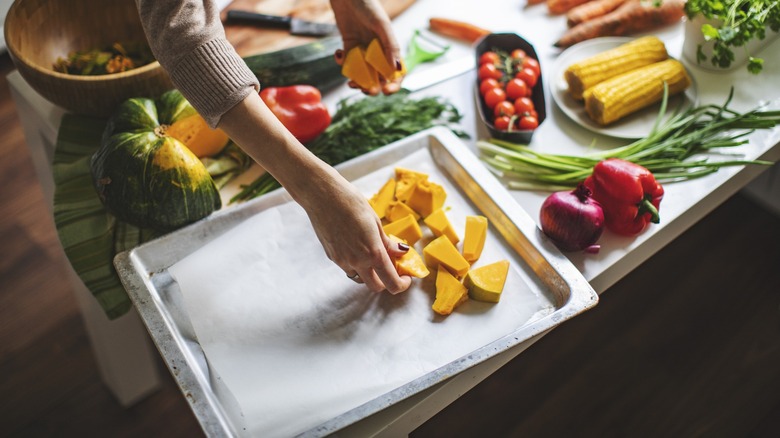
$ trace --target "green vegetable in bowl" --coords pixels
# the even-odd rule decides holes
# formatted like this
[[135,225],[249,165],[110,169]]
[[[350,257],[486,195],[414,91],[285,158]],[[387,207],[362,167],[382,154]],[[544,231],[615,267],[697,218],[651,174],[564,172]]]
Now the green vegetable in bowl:
[[[706,41],[713,41],[712,54],[710,60],[713,65],[723,68],[729,67],[734,59],[734,50],[746,50],[743,46],[754,40],[764,40],[768,28],[775,32],[780,31],[780,3],[776,0],[687,0],[684,9],[689,19],[699,16],[721,23],[719,25],[703,24],[701,30]],[[763,59],[750,56],[747,67],[750,72],[756,74],[760,73],[763,68]],[[701,63],[708,60],[700,44],[697,50],[697,62]]]
[[59,57],[53,66],[54,71],[75,75],[101,75],[119,73],[143,66],[154,61],[151,49],[144,43],[137,43],[129,42],[124,44],[117,42],[107,48],[82,51],[73,51],[65,58]]

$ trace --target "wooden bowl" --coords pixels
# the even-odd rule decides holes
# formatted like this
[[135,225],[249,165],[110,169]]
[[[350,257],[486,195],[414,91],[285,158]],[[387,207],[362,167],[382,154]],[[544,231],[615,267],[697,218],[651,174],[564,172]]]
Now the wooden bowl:
[[167,74],[157,61],[125,72],[104,75],[90,76],[64,74],[53,70],[53,65],[59,57],[66,58],[71,51],[81,51],[107,47],[116,42],[146,42],[139,15],[133,0],[15,0],[7,14],[4,30],[6,44],[11,58],[22,77],[42,96],[58,106],[77,114],[105,117],[111,114],[118,104],[131,97],[156,97],[173,86]]

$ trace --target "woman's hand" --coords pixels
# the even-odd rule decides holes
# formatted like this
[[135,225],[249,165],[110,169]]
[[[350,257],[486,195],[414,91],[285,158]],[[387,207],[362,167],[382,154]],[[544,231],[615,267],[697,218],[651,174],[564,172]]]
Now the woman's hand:
[[326,177],[317,180],[317,188],[308,191],[299,201],[306,211],[317,235],[328,257],[344,271],[347,277],[366,285],[372,291],[378,292],[386,289],[393,294],[405,291],[411,285],[411,277],[398,275],[392,259],[403,256],[409,249],[407,245],[390,240],[384,232],[380,221],[363,195],[335,171],[328,169]]
[[[343,39],[343,51],[337,51],[335,56],[338,63],[342,64],[348,51],[357,46],[367,47],[373,39],[378,38],[384,50],[388,62],[398,70],[402,71],[401,51],[393,33],[390,20],[380,3],[376,0],[331,0],[331,4],[339,30]],[[392,81],[386,81],[380,77],[381,91],[385,94],[392,94],[401,89],[402,76]],[[364,89],[363,92],[370,95],[375,95],[379,93],[380,89]],[[353,88],[359,88],[356,84],[350,81],[349,86]]]
[[407,290],[411,283],[411,277],[398,275],[390,256],[401,257],[409,248],[395,242],[391,242],[382,229],[380,221],[364,196],[336,171],[306,149],[282,124],[270,110],[257,93],[250,93],[245,99],[225,114],[219,125],[228,135],[282,184],[290,194],[305,210],[328,257],[342,269],[348,277],[366,284],[371,290],[379,292],[386,289],[393,294]]

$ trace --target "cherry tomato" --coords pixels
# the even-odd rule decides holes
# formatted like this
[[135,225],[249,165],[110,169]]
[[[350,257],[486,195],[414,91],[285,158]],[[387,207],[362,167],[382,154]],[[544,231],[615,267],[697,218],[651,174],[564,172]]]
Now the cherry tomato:
[[524,59],[523,64],[523,68],[530,68],[536,73],[537,79],[540,74],[540,66],[537,60],[530,57],[528,57]]
[[480,93],[483,97],[490,89],[500,87],[500,83],[496,79],[492,78],[488,78],[483,80],[482,80],[480,84]]
[[518,60],[523,59],[527,57],[527,55],[525,51],[521,49],[516,49],[511,52],[511,57]]
[[523,81],[516,78],[514,78],[507,82],[506,87],[506,92],[508,99],[513,101],[521,97],[527,96],[528,90],[527,84]]
[[503,72],[502,72],[493,64],[482,64],[478,70],[478,79],[483,80],[489,78],[499,79],[503,76]]
[[506,94],[504,90],[499,87],[497,87],[488,91],[484,96],[484,100],[487,106],[492,110],[501,102],[506,100]]
[[518,129],[523,130],[535,130],[538,126],[538,119],[535,117],[529,115],[525,115],[527,116],[520,117],[517,122]]
[[498,103],[494,108],[494,117],[508,116],[512,117],[511,116],[515,114],[515,108],[512,102],[506,100]]
[[493,124],[495,128],[502,131],[506,131],[510,127],[511,119],[509,116],[500,116],[495,119]]
[[532,68],[528,67],[523,67],[515,76],[515,78],[522,80],[529,88],[533,88],[537,82],[538,76]]
[[496,53],[491,51],[487,51],[482,54],[479,59],[479,65],[485,64],[487,63],[496,65],[500,63],[500,56]]
[[531,113],[531,111],[535,111],[535,107],[532,100],[527,97],[520,97],[514,101],[515,114],[521,115],[525,115]]

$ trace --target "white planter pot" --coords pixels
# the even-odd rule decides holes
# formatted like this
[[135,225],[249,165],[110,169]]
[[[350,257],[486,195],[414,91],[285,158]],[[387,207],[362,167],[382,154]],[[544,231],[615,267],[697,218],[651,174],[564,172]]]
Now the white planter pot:
[[[742,47],[732,47],[735,59],[729,67],[723,68],[713,65],[710,60],[714,43],[711,41],[705,42],[701,30],[702,24],[710,24],[716,27],[720,24],[718,20],[709,20],[702,16],[697,16],[691,20],[687,20],[684,25],[684,41],[682,51],[683,57],[692,65],[705,69],[726,72],[740,68],[744,68],[750,56],[758,56],[761,50],[779,36],[780,33],[767,29],[766,36],[763,40],[754,40]],[[706,61],[697,62],[697,51],[699,45],[702,45],[703,52],[707,57]]]

